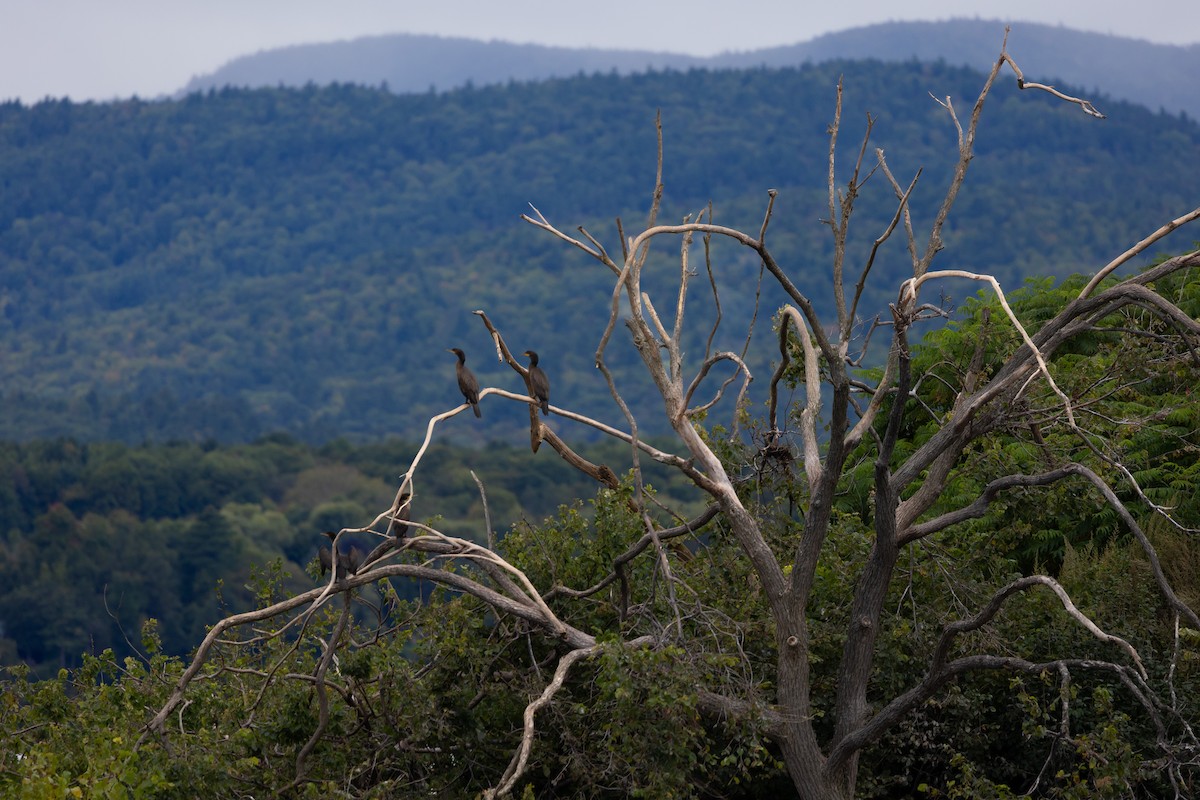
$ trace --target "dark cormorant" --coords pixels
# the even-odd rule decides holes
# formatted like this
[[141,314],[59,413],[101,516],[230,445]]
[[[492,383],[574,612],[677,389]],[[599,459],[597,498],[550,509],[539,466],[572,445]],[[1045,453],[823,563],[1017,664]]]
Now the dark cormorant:
[[473,374],[465,365],[465,355],[462,349],[452,347],[449,351],[457,355],[458,361],[456,365],[456,371],[458,386],[464,397],[466,402],[472,406],[476,418],[482,417],[478,402],[479,398],[478,382]]
[[[348,574],[355,574],[362,562],[362,555],[357,547],[353,546],[347,550],[339,550],[336,579],[341,580]],[[330,539],[331,547],[321,547],[318,554],[321,575],[328,573],[332,567],[332,546],[337,536],[335,531],[326,531],[322,534]]]
[[361,563],[370,566],[383,557],[390,551],[401,546],[408,533],[409,527],[405,522],[409,519],[411,500],[412,494],[406,492],[398,498],[392,520],[389,526],[390,536],[368,553]]
[[409,529],[408,525],[401,523],[410,519],[411,493],[407,492],[400,497],[395,513],[393,514],[392,533],[397,540],[401,540],[405,538]]
[[549,403],[548,403],[550,388],[548,379],[544,371],[538,366],[539,358],[538,354],[530,349],[523,353],[530,359],[530,365],[528,370],[529,380],[533,398],[538,401],[543,415],[549,415]]
[[348,572],[351,574],[356,574],[363,561],[363,555],[361,550],[356,546],[351,546],[348,552],[344,554],[346,559]]

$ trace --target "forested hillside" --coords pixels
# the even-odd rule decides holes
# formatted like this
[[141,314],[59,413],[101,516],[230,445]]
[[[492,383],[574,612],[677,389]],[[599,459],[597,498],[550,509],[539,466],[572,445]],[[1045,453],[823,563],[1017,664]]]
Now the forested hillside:
[[[625,485],[545,520],[536,517],[557,496],[588,496],[588,484],[547,451],[437,449],[425,462],[414,518],[481,541],[483,514],[468,468],[479,472],[496,518],[531,517],[488,549],[449,559],[436,537],[417,533],[390,564],[338,584],[336,599],[318,609],[316,575],[301,575],[326,527],[361,523],[386,505],[413,448],[399,441],[358,447],[341,442],[315,450],[278,435],[247,446],[91,446],[62,441],[0,448],[0,512],[14,524],[0,547],[0,654],[41,668],[10,667],[0,680],[0,788],[40,796],[228,797],[304,784],[309,796],[409,796],[414,785],[447,796],[470,796],[500,782],[518,741],[526,702],[541,697],[529,767],[517,787],[537,796],[810,797],[791,786],[778,743],[775,627],[766,618],[764,592],[721,515],[673,543],[670,569],[661,568]],[[1037,388],[1009,428],[990,433],[957,466],[942,512],[981,497],[983,507],[912,553],[888,583],[870,699],[923,688],[952,628],[967,629],[954,664],[977,660],[863,750],[858,798],[1031,797],[1045,784],[1047,797],[1159,797],[1195,782],[1196,632],[1159,593],[1158,567],[1193,608],[1200,592],[1200,551],[1192,537],[1159,518],[1124,483],[1106,504],[1085,480],[1046,484],[1045,460],[1065,451],[1098,468],[1114,457],[1185,527],[1200,524],[1194,355],[1144,308],[1084,330],[1054,358],[1053,371],[1105,448],[1091,452],[1046,411],[1052,392]],[[807,630],[819,733],[827,737],[853,589],[870,566],[874,464],[854,455],[812,592],[813,622]],[[969,363],[990,376],[1019,341],[994,302],[969,302],[964,318],[913,347],[915,388],[900,437],[904,455],[930,441],[938,419],[953,412]],[[795,552],[807,509],[799,462],[714,433],[748,503],[772,520],[771,545]],[[492,552],[529,576],[567,626],[596,625],[606,639],[568,675],[561,635],[543,640],[525,619],[453,588],[483,579]],[[236,639],[226,631],[178,710],[169,699],[207,625],[225,613],[301,602],[304,624],[285,626],[272,618]],[[1054,289],[1047,282],[1011,296],[1016,315],[1035,331],[1080,291],[1080,278]],[[1191,316],[1200,311],[1200,283],[1188,273],[1155,284]],[[1095,636],[1066,613],[1054,593],[1029,588],[1043,570],[1104,633]],[[1003,585],[1012,596],[980,632],[969,613]],[[678,482],[656,500],[682,511],[697,491]],[[764,700],[714,707],[710,687]],[[148,720],[159,707],[173,712],[162,735],[146,735]],[[616,466],[629,452],[618,445],[592,455]],[[1129,509],[1146,527],[1133,535],[1116,509]]]
[[[258,576],[270,575],[290,592],[312,588],[316,577],[304,573],[322,543],[321,531],[359,526],[392,501],[397,478],[417,453],[417,445],[395,439],[355,447],[341,439],[315,449],[281,435],[248,444],[221,448],[214,443],[131,446],[58,440],[0,447],[0,665],[23,663],[39,669],[76,665],[84,654],[111,648],[120,656],[131,655],[143,622],[154,617],[166,652],[186,654],[225,611],[253,608]],[[458,448],[437,444],[422,461],[428,476],[410,514],[414,520],[432,520],[443,530],[486,542],[481,493],[471,472],[484,484],[493,534],[502,537],[516,522],[538,523],[593,493],[588,480],[548,452],[534,458],[526,447]],[[690,493],[658,471],[648,477],[669,498],[688,507]],[[619,465],[626,451],[611,445],[587,452],[594,459]],[[379,541],[362,534],[342,540],[366,553]],[[396,587],[407,597],[417,597],[419,584]]]
[[[823,69],[601,77],[404,98],[353,87],[221,92],[169,103],[0,108],[3,392],[0,450],[0,657],[17,663],[0,673],[0,794],[28,797],[283,797],[892,798],[1190,797],[1200,780],[1200,556],[1199,249],[1193,248],[1198,130],[1186,120],[1112,102],[1100,120],[1071,103],[943,66],[848,64]],[[556,409],[537,411],[522,393],[545,384],[511,354],[539,350]],[[479,420],[461,401],[474,382],[455,368],[447,347],[464,347],[486,391]],[[1126,248],[1173,218],[1185,233],[1153,240],[1161,255]],[[312,562],[324,531],[338,550],[323,581]],[[655,117],[662,110],[665,185],[655,181]],[[531,200],[559,226],[518,222]],[[618,431],[570,411],[611,419],[628,399]],[[1024,274],[1085,272],[1014,287]]]
[[[517,350],[538,349],[554,383],[555,401],[607,419],[617,418],[591,359],[605,320],[594,311],[611,277],[517,219],[533,203],[567,229],[581,223],[619,252],[612,220],[593,217],[600,208],[641,220],[654,185],[656,112],[662,110],[665,156],[664,220],[700,212],[713,199],[715,221],[753,229],[761,219],[768,188],[779,190],[771,243],[791,274],[820,297],[830,246],[824,172],[837,80],[846,74],[843,142],[861,135],[868,112],[875,118],[873,138],[903,181],[925,168],[911,203],[918,221],[928,218],[953,165],[955,128],[930,95],[953,98],[962,116],[982,77],[942,65],[845,63],[795,69],[600,76],[411,96],[350,87],[215,92],[170,102],[8,104],[0,107],[0,343],[0,439],[61,435],[134,441],[213,437],[236,442],[281,429],[309,440],[411,434],[431,414],[459,401],[448,347],[463,347],[481,381],[516,388],[495,362],[489,338],[471,311],[485,309]],[[1200,171],[1200,131],[1194,123],[1127,104],[1107,103],[1103,123],[1044,96],[1020,97],[1010,81],[997,89],[948,241],[956,265],[996,274],[1010,286],[1026,275],[1092,270],[1194,202],[1192,186],[1177,177]],[[731,249],[722,261],[723,308],[731,318],[748,319],[756,299],[757,262]],[[482,423],[456,426],[454,435],[481,440],[516,435],[522,415],[485,401]],[[881,192],[862,204],[856,224],[881,231],[891,214]],[[884,251],[875,268],[884,287],[906,266],[899,246]],[[630,352],[619,335],[612,360],[619,379]],[[760,299],[764,321],[780,302],[770,291]],[[723,346],[738,348],[745,334],[728,328]],[[890,298],[873,295],[863,307],[873,314]]]

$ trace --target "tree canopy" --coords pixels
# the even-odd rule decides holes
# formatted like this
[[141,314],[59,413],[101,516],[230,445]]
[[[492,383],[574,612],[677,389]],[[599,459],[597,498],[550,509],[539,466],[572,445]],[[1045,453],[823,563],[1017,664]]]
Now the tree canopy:
[[[88,654],[79,668],[39,682],[17,667],[0,687],[0,780],[33,796],[190,796],[200,787],[216,796],[751,797],[1188,797],[1196,780],[1197,510],[1193,495],[1200,412],[1193,389],[1200,366],[1200,250],[1186,251],[1122,273],[1151,244],[1200,217],[1200,207],[1168,218],[1136,246],[1079,277],[1013,292],[953,254],[947,232],[975,170],[997,79],[1012,72],[1025,93],[1098,118],[1094,105],[1028,78],[1004,48],[969,110],[941,102],[955,132],[953,170],[931,214],[912,202],[927,174],[874,147],[878,117],[850,143],[841,86],[827,128],[825,212],[831,261],[823,281],[781,258],[773,242],[780,190],[767,191],[756,222],[744,230],[719,223],[710,209],[663,223],[667,171],[661,154],[645,224],[619,224],[616,237],[556,225],[557,214],[532,210],[524,220],[563,247],[585,256],[604,280],[596,298],[601,331],[589,355],[624,423],[615,426],[580,412],[556,390],[544,414],[506,324],[487,310],[471,319],[493,343],[517,391],[489,382],[479,390],[485,416],[501,406],[528,420],[532,457],[560,459],[596,486],[591,503],[563,506],[553,518],[495,533],[483,479],[469,537],[455,533],[437,516],[433,449],[453,425],[477,420],[458,395],[428,418],[422,443],[402,456],[361,454],[355,463],[392,463],[387,495],[328,533],[335,549],[359,536],[372,550],[310,589],[291,591],[280,561],[247,580],[253,607],[225,612],[183,659],[166,654],[157,624],[144,625],[139,655]],[[194,600],[222,554],[241,556],[232,520],[206,508],[180,532],[194,580],[180,594]],[[722,288],[742,277],[720,254],[753,258],[785,299],[772,317],[729,313]],[[954,321],[933,287],[953,278],[985,287]],[[610,368],[609,345],[621,330],[642,365],[637,378]],[[863,314],[867,283],[892,280],[885,317]],[[586,429],[615,441],[622,468],[583,450]],[[336,472],[290,481],[291,492],[339,483]],[[658,406],[646,412],[625,402],[635,382]],[[650,414],[672,433],[652,442],[641,436]],[[750,351],[771,352],[773,369],[755,374]],[[866,188],[891,209],[872,224]],[[225,454],[226,474],[261,474]],[[69,524],[61,505],[42,516],[47,525]],[[875,268],[887,251],[904,273]],[[766,396],[749,394],[751,376],[761,378]]]
[[[137,632],[148,619],[156,619],[164,655],[183,656],[226,611],[244,611],[255,606],[254,576],[271,568],[282,589],[296,593],[314,585],[306,569],[314,560],[324,531],[350,525],[390,498],[399,466],[413,455],[417,445],[397,439],[357,445],[339,439],[317,448],[278,434],[247,445],[189,444],[129,445],[58,440],[0,444],[0,665],[27,664],[37,676],[79,665],[84,654],[111,649],[118,658],[135,655]],[[479,516],[482,500],[473,475],[486,485],[489,514],[496,532],[543,520],[591,493],[588,479],[548,456],[532,459],[518,447],[494,443],[483,449],[440,444],[429,451],[425,466],[431,482],[412,511],[418,520],[435,516],[441,529],[486,542]],[[680,481],[660,470],[652,479],[665,496],[689,503]],[[618,447],[594,445],[586,450],[593,459],[617,461],[622,453]],[[416,587],[399,587],[405,596],[417,596]]]
[[[0,309],[0,438],[247,441],[282,429],[313,443],[341,435],[360,439],[411,431],[455,395],[447,347],[463,347],[483,384],[505,377],[469,314],[485,306],[518,347],[539,350],[576,408],[593,415],[611,414],[607,391],[586,357],[602,329],[593,298],[606,291],[601,277],[545,237],[513,222],[533,204],[591,226],[641,216],[639,200],[654,172],[654,116],[661,109],[666,135],[663,218],[680,219],[712,202],[716,221],[751,229],[767,187],[780,191],[772,228],[777,253],[815,286],[827,286],[832,245],[824,232],[824,131],[839,75],[845,75],[848,132],[861,129],[867,108],[876,118],[874,142],[890,153],[897,171],[926,170],[910,204],[917,214],[932,214],[953,169],[954,128],[931,97],[971,98],[981,76],[942,64],[844,62],[797,68],[603,75],[405,97],[359,87],[216,91],[171,101],[80,104],[63,101],[0,105],[0,253],[6,277]],[[1013,285],[1030,275],[1066,275],[1106,261],[1190,201],[1187,182],[1143,177],[1200,172],[1200,130],[1195,123],[1126,103],[1105,103],[1108,120],[1093,126],[1082,113],[997,86],[973,166],[973,187],[944,231],[945,241],[977,268]],[[758,296],[758,261],[716,240],[718,255],[737,276],[722,297],[726,313],[744,317],[787,300],[769,281]],[[475,443],[520,432],[521,415],[487,414]],[[867,193],[858,210],[864,225],[882,225],[891,213],[882,197]],[[887,250],[876,266],[881,286],[901,280],[905,263]],[[636,375],[637,354],[617,340],[611,358],[618,375]],[[881,312],[890,298],[871,283],[863,311]],[[654,408],[652,395],[637,392],[626,399],[637,408]],[[851,254],[861,259],[868,244],[850,237]],[[757,373],[770,369],[767,359],[751,352]],[[564,280],[579,291],[556,292]]]

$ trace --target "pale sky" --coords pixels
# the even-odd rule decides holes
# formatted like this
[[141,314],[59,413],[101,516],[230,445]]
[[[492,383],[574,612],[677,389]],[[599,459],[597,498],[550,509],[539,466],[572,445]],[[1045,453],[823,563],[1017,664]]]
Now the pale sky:
[[832,2],[792,0],[531,0],[321,0],[0,0],[0,98],[33,103],[47,96],[100,101],[135,95],[148,99],[178,91],[192,76],[208,73],[236,57],[279,46],[330,41],[390,33],[420,33],[562,46],[643,49],[703,55],[802,42],[824,33],[880,22],[903,20],[940,20],[959,17],[1035,22],[1132,37],[1167,44],[1200,43],[1200,19],[1195,0],[993,0],[970,2],[950,0],[843,0]]

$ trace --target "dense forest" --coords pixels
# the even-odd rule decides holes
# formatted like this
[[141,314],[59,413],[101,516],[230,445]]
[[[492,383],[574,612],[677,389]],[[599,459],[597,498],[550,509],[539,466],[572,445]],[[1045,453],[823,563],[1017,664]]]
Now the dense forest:
[[[978,129],[967,108],[991,88],[979,74],[943,65],[846,63],[799,69],[600,76],[403,97],[356,87],[216,91],[174,102],[0,106],[0,342],[0,794],[34,798],[346,797],[963,798],[1194,797],[1200,765],[1200,500],[1200,253],[1170,237],[1114,273],[1095,271],[1147,233],[1195,208],[1183,175],[1200,166],[1200,129],[1185,119],[1095,98],[1108,118],[1086,117],[1075,104],[997,83]],[[463,347],[486,393],[478,420],[462,402],[449,347]],[[538,349],[553,389],[550,414],[528,405],[524,350]],[[325,532],[341,553],[376,551],[353,568],[319,573]],[[943,269],[995,274],[1006,285],[941,283]],[[560,228],[548,232],[518,221],[532,203]],[[655,186],[656,115],[663,123],[663,185]],[[933,220],[946,195],[955,203],[944,228]]]
[[[246,445],[220,446],[215,442],[133,446],[58,440],[0,446],[0,626],[0,664],[24,663],[36,669],[76,666],[84,655],[111,648],[119,657],[128,657],[146,619],[157,619],[165,653],[184,655],[225,610],[245,610],[255,604],[252,575],[274,572],[284,588],[297,591],[312,586],[316,576],[305,573],[323,541],[320,532],[360,525],[391,502],[397,479],[417,452],[417,445],[395,439],[356,446],[340,439],[315,448],[278,434]],[[592,493],[588,481],[551,455],[495,444],[479,449],[436,444],[423,461],[428,487],[415,502],[413,519],[431,518],[444,531],[486,541],[482,508],[485,497],[495,536],[517,524],[537,523]],[[651,472],[664,497],[686,508],[696,502],[676,480]],[[587,452],[595,459],[620,464],[625,450],[610,444]],[[368,535],[343,543],[367,551],[376,544]],[[399,587],[408,596],[416,596],[417,588]]]
[[[924,170],[911,204],[917,220],[928,219],[952,169],[955,129],[932,96],[967,104],[981,78],[973,71],[935,64],[848,62],[801,68],[608,75],[405,96],[359,87],[216,91],[167,102],[5,104],[0,109],[0,343],[0,437],[244,442],[280,430],[310,441],[404,435],[456,399],[449,347],[462,346],[484,385],[507,380],[473,311],[484,308],[518,350],[539,349],[560,397],[578,409],[615,421],[607,390],[590,363],[604,320],[595,314],[607,276],[517,219],[532,204],[618,248],[612,216],[640,218],[654,186],[655,114],[661,110],[664,133],[664,219],[679,219],[711,208],[716,222],[752,228],[760,220],[768,188],[779,190],[771,240],[779,257],[816,295],[824,291],[830,246],[822,184],[837,81],[845,75],[846,140],[860,137],[871,114],[874,140],[900,176]],[[1200,126],[1118,101],[1103,103],[1104,122],[1005,83],[996,90],[972,168],[973,187],[943,235],[961,263],[1015,286],[1024,277],[1095,269],[1189,203],[1190,186],[1174,177],[1200,171]],[[759,263],[717,242],[715,255],[742,276],[724,288],[723,311],[740,319],[778,307],[778,292],[757,294]],[[455,433],[475,443],[516,435],[521,419],[486,403],[481,424]],[[859,230],[882,230],[890,213],[885,202],[865,198],[859,206]],[[902,254],[886,254],[875,267],[883,287],[906,265]],[[619,342],[611,355],[616,376],[627,376],[633,351]],[[866,320],[883,308],[891,292],[870,293],[862,309]],[[632,387],[628,400],[639,409],[653,400]],[[737,347],[744,334],[730,331],[720,346]],[[764,356],[756,355],[756,375],[771,369]]]
[[[317,581],[301,574],[325,526],[358,523],[389,503],[395,476],[414,451],[408,444],[310,446],[276,435],[247,446],[113,446],[61,441],[4,447],[5,516],[18,522],[3,546],[6,592],[0,604],[9,637],[26,637],[24,656],[71,663],[84,642],[80,666],[45,678],[18,665],[0,683],[0,788],[45,796],[152,797],[257,796],[267,790],[313,797],[473,796],[498,780],[516,745],[523,705],[542,690],[562,646],[537,642],[527,627],[471,597],[408,579],[379,580],[348,593],[347,649],[328,674],[329,699],[313,688],[326,640],[343,634],[340,606],[326,605],[298,634],[224,643],[202,685],[178,713],[178,746],[162,746],[144,727],[189,662],[179,657],[221,613],[284,602]],[[1156,591],[1151,562],[1110,507],[1079,483],[1007,491],[986,513],[916,552],[890,583],[872,697],[918,683],[941,629],[997,585],[1042,571],[1051,574],[1099,626],[1134,643],[1155,686],[1168,681],[1179,702],[1148,718],[1136,701],[1145,683],[1116,687],[1072,661],[1072,680],[1060,686],[1054,669],[1014,676],[984,672],[956,680],[864,752],[860,798],[1170,797],[1173,775],[1195,780],[1180,722],[1195,717],[1199,689],[1193,630],[1172,645],[1172,612]],[[626,577],[635,603],[626,619],[612,589],[576,607],[568,593],[547,598],[571,625],[597,624],[608,636],[593,665],[564,684],[561,705],[543,710],[522,797],[789,797],[787,774],[763,720],[702,714],[703,686],[752,684],[770,694],[771,636],[761,593],[725,522],[717,519],[687,537],[673,576],[705,646],[673,644],[639,650],[621,644],[647,632],[647,609],[670,607],[653,557],[630,562]],[[1184,527],[1200,526],[1200,505],[1191,489],[1200,474],[1200,413],[1190,356],[1147,336],[1129,353],[1121,325],[1146,323],[1138,314],[1083,335],[1054,359],[1055,376],[1096,422],[1112,454],[1136,474],[1146,498],[1122,488],[1121,496],[1139,518],[1149,520],[1149,502],[1167,504]],[[488,487],[496,520],[532,518],[559,494],[594,497],[503,533],[495,549],[540,584],[580,588],[596,583],[640,536],[627,480],[619,490],[591,491],[548,453],[438,449],[423,484],[438,487],[418,505],[447,513],[433,525],[480,538],[480,496],[466,469],[476,469]],[[986,298],[967,302],[962,320],[926,337],[912,355],[921,381],[901,441],[906,452],[923,444],[955,402],[953,386],[969,370],[995,371],[1017,335],[988,327],[1000,306]],[[869,560],[863,525],[872,513],[871,465],[857,460],[836,506],[829,550],[813,591],[812,668],[819,686],[830,692],[849,608],[844,597]],[[1067,651],[1101,664],[1113,648],[1072,623],[1049,593],[1017,600],[964,647],[1050,660]],[[789,509],[803,495],[803,475],[789,459],[766,459],[749,438],[721,446],[749,503],[777,520],[773,540],[783,547],[800,523]],[[1047,452],[1071,445],[1071,433],[1049,424],[1040,443],[1013,429],[980,440],[954,479],[951,506],[1012,469],[1035,472]],[[1162,523],[1147,527],[1170,579],[1190,604],[1200,601],[1200,549],[1188,533]],[[1043,282],[1012,297],[1019,318],[1035,330],[1081,288],[1082,279],[1056,286]],[[1200,315],[1200,283],[1191,277],[1156,287]],[[662,504],[687,505],[690,493],[679,486]],[[629,453],[621,446],[595,455],[616,461]],[[400,556],[419,571],[422,554]],[[736,620],[738,639],[722,650]],[[446,565],[446,575],[475,570]]]

